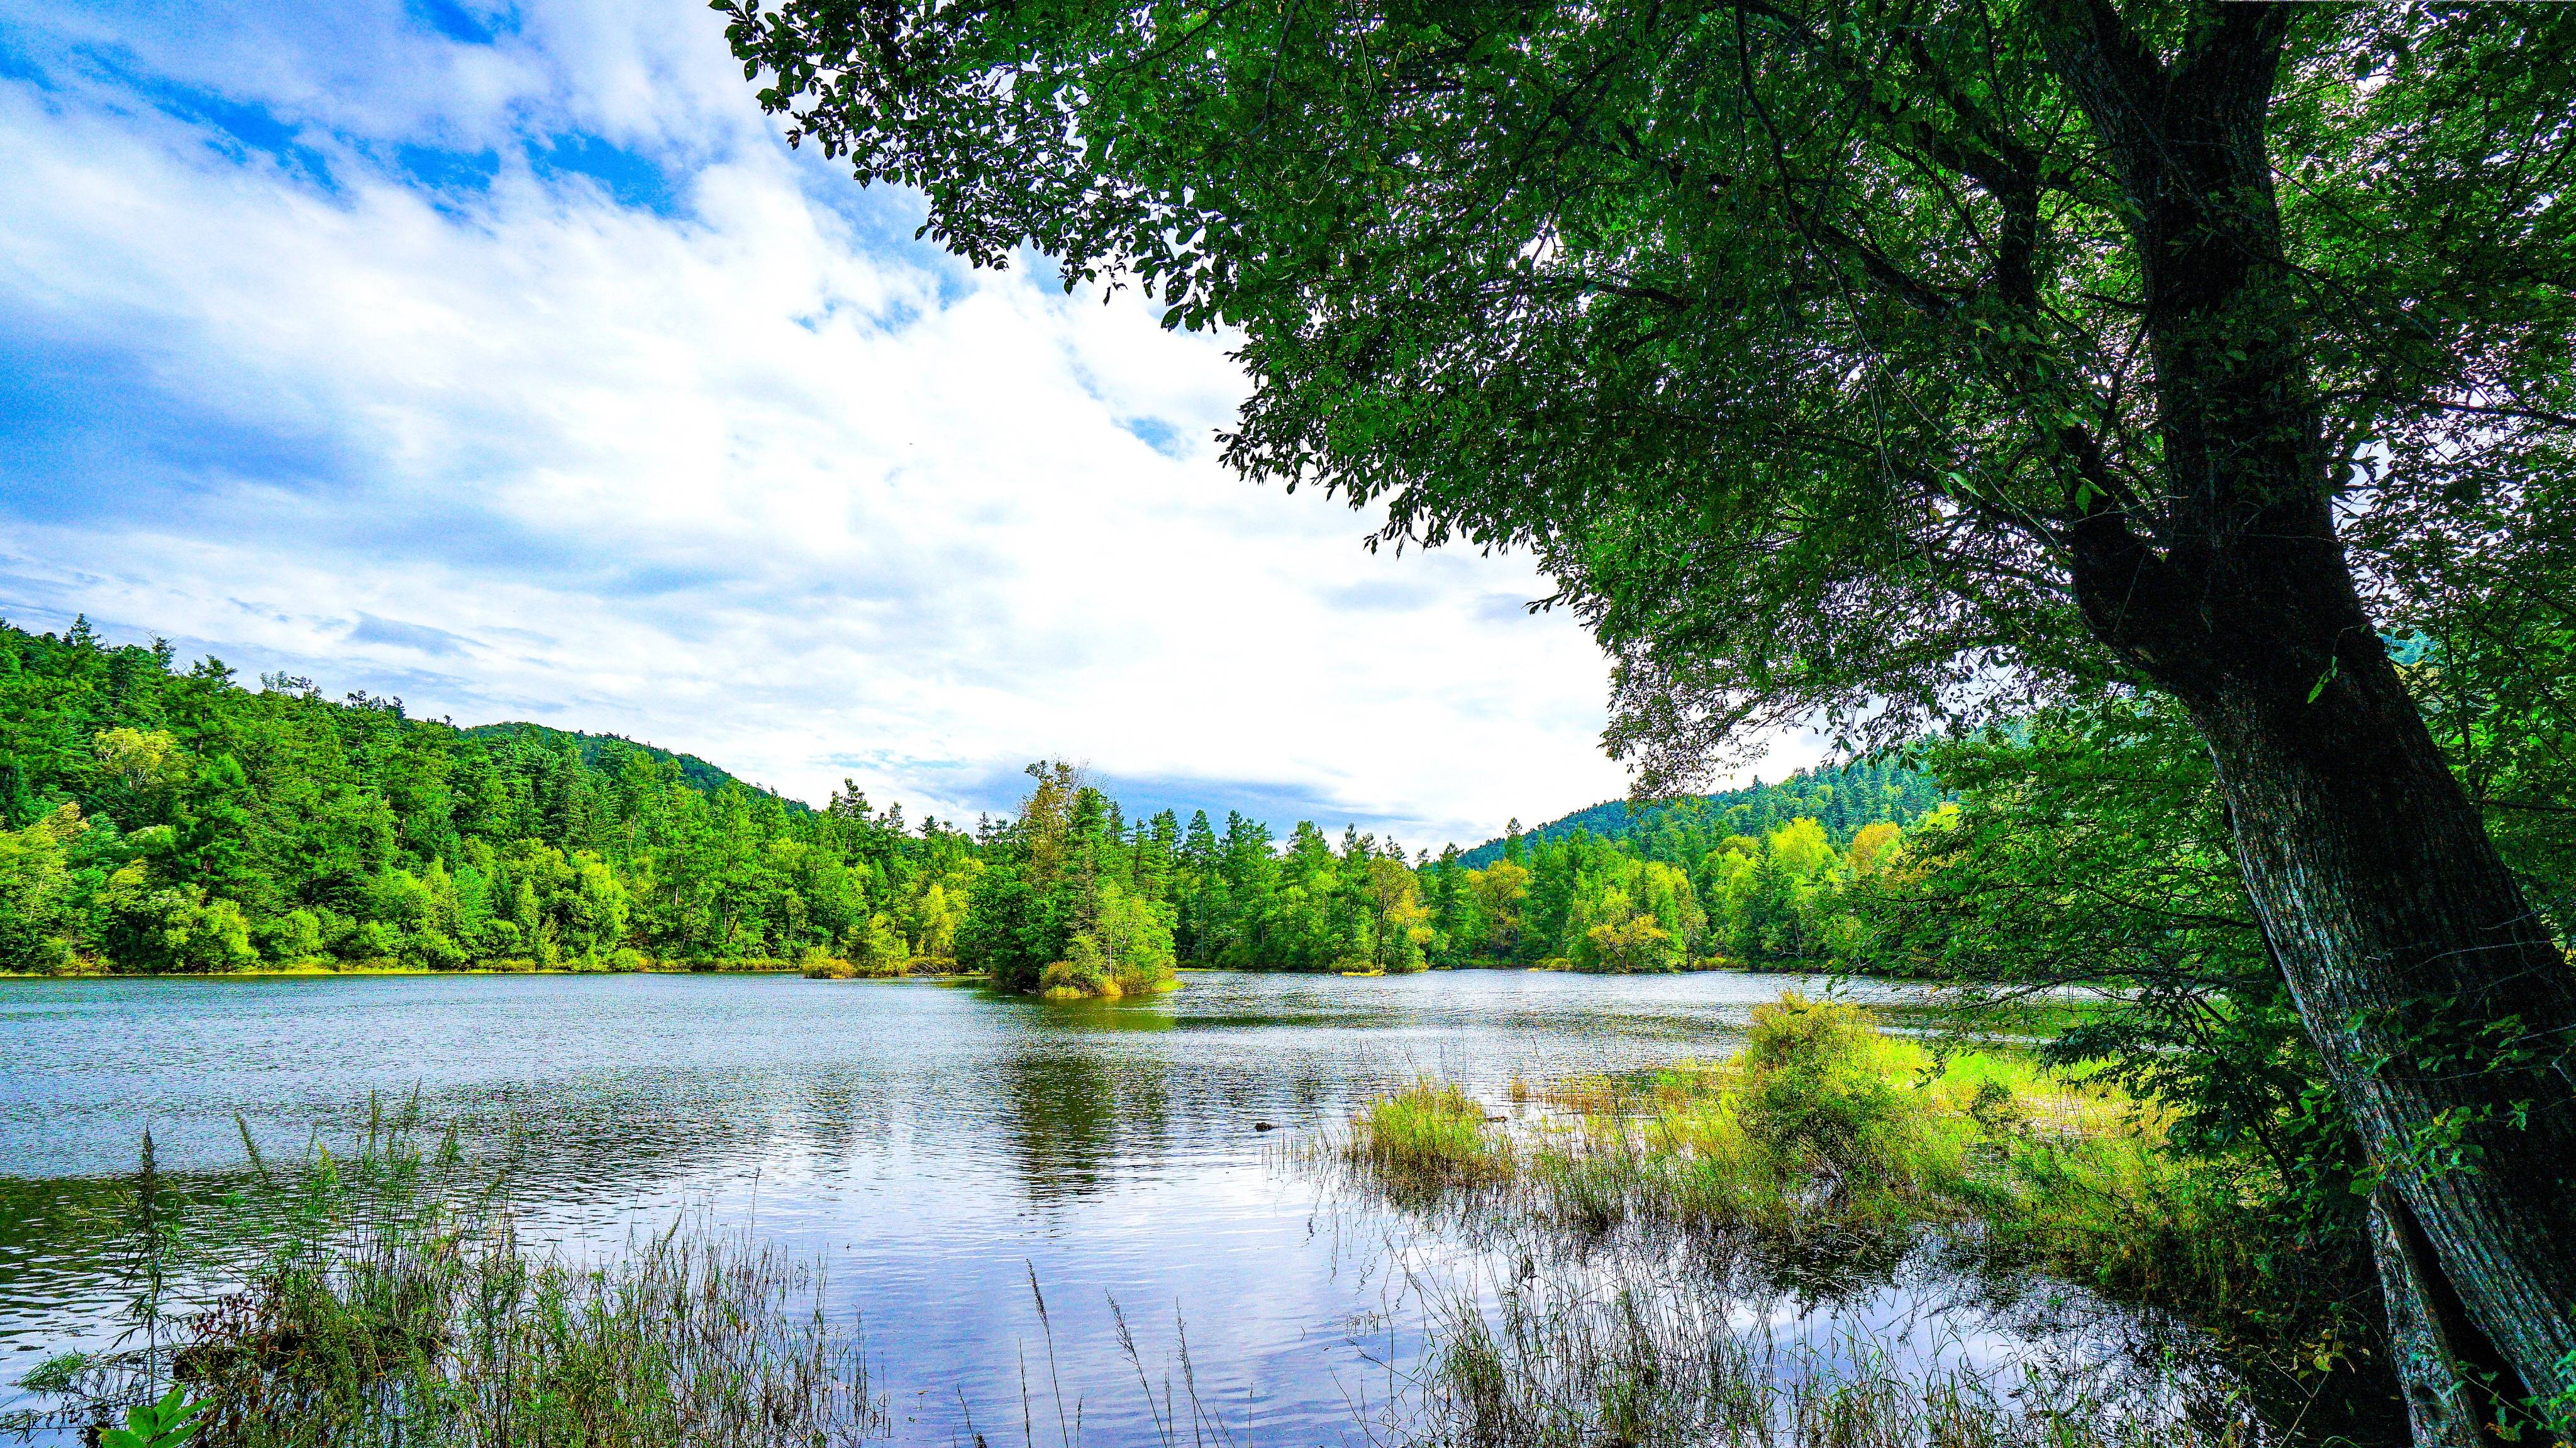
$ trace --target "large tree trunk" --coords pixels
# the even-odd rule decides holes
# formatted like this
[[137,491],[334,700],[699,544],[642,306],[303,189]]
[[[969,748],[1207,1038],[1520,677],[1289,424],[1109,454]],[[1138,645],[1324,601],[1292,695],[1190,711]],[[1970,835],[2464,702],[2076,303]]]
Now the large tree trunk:
[[2436,748],[2337,559],[2329,572],[2317,548],[2269,540],[2251,546],[2273,555],[2230,639],[2206,639],[2213,674],[2179,689],[2205,735],[2231,807],[2248,888],[2340,1098],[2432,1252],[2422,1271],[2436,1309],[2451,1299],[2485,1343],[2452,1341],[2446,1350],[2469,1364],[2500,1358],[2528,1392],[2556,1393],[2576,1386],[2576,1097],[2568,1052],[2576,1043],[2576,977],[2525,902]]
[[[2361,604],[2321,491],[2281,485],[2245,525],[2189,551],[2131,553],[2132,572],[2085,580],[2088,615],[2189,710],[2212,752],[2250,896],[2336,1092],[2387,1183],[2373,1224],[2401,1372],[2425,1448],[2454,1441],[2469,1407],[2576,1390],[2576,974],[2528,907],[2439,751]],[[2496,1381],[2439,1383],[2440,1372],[2459,1366]]]
[[2469,1333],[2458,1320],[2456,1299],[2446,1291],[2431,1247],[2409,1209],[2391,1186],[2384,1182],[2372,1191],[2367,1223],[2382,1284],[2392,1363],[2406,1406],[2412,1439],[2421,1448],[2484,1448],[2491,1397],[2459,1354],[2458,1341]]
[[[2576,1080],[2576,976],[2532,914],[2436,747],[2362,606],[2326,500],[2338,479],[2307,373],[2312,317],[2306,285],[2284,258],[2266,131],[2289,7],[2217,4],[2201,7],[2169,64],[2104,0],[2063,0],[2047,39],[2133,204],[2129,218],[2144,287],[2160,447],[2151,488],[2116,473],[2084,434],[2070,430],[2076,594],[2095,636],[2186,706],[2212,750],[2250,894],[2335,1088],[2395,1196],[2381,1199],[2381,1258],[2396,1324],[2423,1376],[2491,1362],[2520,1380],[2492,1385],[2505,1398],[2576,1390]],[[2428,1444],[2457,1439],[2463,1394],[2410,1404]]]

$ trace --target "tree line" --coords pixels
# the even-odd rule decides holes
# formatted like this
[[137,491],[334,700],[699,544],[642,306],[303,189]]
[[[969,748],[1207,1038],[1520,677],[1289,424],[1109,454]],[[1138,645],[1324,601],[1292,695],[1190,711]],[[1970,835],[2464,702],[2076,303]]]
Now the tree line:
[[1885,761],[1639,812],[1606,806],[1481,851],[1416,851],[1349,827],[1336,840],[1308,821],[1281,837],[1243,813],[1134,816],[1063,763],[1031,766],[1031,790],[1013,818],[914,823],[845,786],[819,810],[747,786],[708,765],[623,740],[516,725],[469,729],[407,717],[398,700],[355,694],[331,701],[305,680],[273,675],[247,689],[216,659],[180,668],[166,644],[112,646],[81,620],[59,636],[0,626],[0,969],[195,972],[324,965],[633,969],[656,964],[800,963],[825,976],[978,969],[1013,987],[1103,995],[1151,988],[1179,965],[1384,972],[1492,964],[1635,972],[1752,961],[1866,964],[1868,934],[1853,909],[1853,887],[1892,857],[1899,826],[1938,799],[1926,777]]
[[979,865],[974,836],[930,817],[915,826],[848,789],[817,811],[731,781],[705,788],[705,767],[630,743],[522,726],[473,731],[406,717],[399,701],[354,694],[333,702],[303,680],[274,675],[249,690],[213,658],[182,670],[165,644],[109,646],[81,620],[60,636],[0,626],[0,932],[0,969],[200,972],[338,962],[449,968],[480,964],[633,969],[658,960],[721,963],[783,959],[816,948],[946,956]]

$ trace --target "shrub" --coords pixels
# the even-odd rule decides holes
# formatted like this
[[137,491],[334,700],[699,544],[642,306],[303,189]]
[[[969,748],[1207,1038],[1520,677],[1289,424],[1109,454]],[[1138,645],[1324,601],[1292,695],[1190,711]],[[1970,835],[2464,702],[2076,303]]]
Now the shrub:
[[853,962],[843,957],[831,955],[818,946],[808,945],[799,952],[797,964],[803,977],[811,979],[845,980],[856,978],[859,972]]
[[1783,1174],[1815,1178],[1830,1190],[1849,1193],[1881,1192],[1909,1187],[1915,1139],[1901,1089],[1889,1079],[1881,1059],[1881,1039],[1863,1010],[1848,1004],[1810,1001],[1791,991],[1773,1003],[1756,1008],[1742,1058],[1744,1078],[1739,1105],[1745,1131],[1774,1157]]

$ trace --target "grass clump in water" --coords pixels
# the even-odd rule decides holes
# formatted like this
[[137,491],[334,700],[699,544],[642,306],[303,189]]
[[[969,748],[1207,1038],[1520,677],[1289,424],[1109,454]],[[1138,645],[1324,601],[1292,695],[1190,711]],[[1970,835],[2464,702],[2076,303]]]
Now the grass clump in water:
[[1400,1190],[1422,1193],[1486,1184],[1510,1178],[1513,1168],[1510,1143],[1491,1127],[1485,1107],[1454,1084],[1422,1079],[1370,1103],[1355,1122],[1346,1150],[1381,1182]]
[[[2137,1301],[2232,1313],[2259,1307],[2264,1235],[2248,1184],[2170,1150],[2164,1109],[2071,1072],[2051,1072],[2025,1056],[1993,1049],[1936,1055],[1916,1041],[1882,1034],[1864,1008],[1789,994],[1755,1010],[1745,1048],[1721,1062],[1679,1065],[1637,1078],[1573,1080],[1530,1093],[1558,1113],[1516,1146],[1460,1119],[1453,1124],[1431,1103],[1462,1098],[1454,1088],[1421,1083],[1371,1106],[1352,1142],[1353,1163],[1407,1189],[1508,1179],[1544,1218],[1591,1233],[1642,1218],[1840,1258],[1900,1251],[1922,1227],[1971,1228],[1982,1245]],[[1482,1175],[1437,1167],[1451,1157],[1476,1162]]]

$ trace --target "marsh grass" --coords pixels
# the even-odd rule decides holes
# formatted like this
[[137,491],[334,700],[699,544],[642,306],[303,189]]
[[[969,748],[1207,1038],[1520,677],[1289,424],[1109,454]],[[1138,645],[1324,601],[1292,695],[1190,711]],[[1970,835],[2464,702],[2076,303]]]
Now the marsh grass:
[[1512,1096],[1542,1109],[1510,1131],[1494,1129],[1456,1087],[1424,1081],[1368,1105],[1338,1148],[1344,1162],[1399,1202],[1417,1203],[1468,1185],[1568,1229],[1598,1235],[1637,1219],[1725,1237],[1776,1260],[1892,1261],[1927,1229],[1942,1230],[2018,1267],[2046,1269],[2129,1300],[2222,1314],[2258,1310],[2267,1245],[2243,1184],[2169,1150],[2161,1107],[2002,1049],[1935,1053],[1917,1040],[1882,1033],[1863,1008],[1789,995],[1755,1010],[1745,1046],[1732,1057],[1622,1077],[1589,1077],[1539,1086],[1517,1081]]
[[425,1131],[416,1100],[392,1112],[372,1101],[365,1130],[345,1159],[317,1146],[282,1168],[252,1154],[255,1186],[217,1203],[200,1245],[235,1275],[235,1289],[184,1316],[152,1307],[159,1330],[145,1347],[67,1361],[41,1385],[67,1399],[60,1411],[17,1428],[95,1426],[174,1383],[203,1407],[204,1441],[253,1448],[311,1445],[701,1445],[705,1448],[813,1448],[865,1441],[886,1426],[886,1405],[872,1397],[859,1327],[826,1319],[821,1275],[809,1264],[685,1220],[598,1265],[523,1243],[500,1194],[518,1158],[515,1138],[484,1162],[469,1161],[455,1133]]
[[2175,1373],[2141,1382],[2136,1375],[2048,1360],[1987,1367],[1958,1354],[1926,1363],[1885,1341],[1855,1333],[1821,1345],[1775,1340],[1767,1311],[1719,1289],[1640,1283],[1578,1285],[1540,1277],[1511,1282],[1489,1295],[1453,1294],[1438,1312],[1415,1426],[1392,1439],[1422,1448],[1644,1448],[1722,1443],[1748,1448],[2244,1448],[2258,1439],[2254,1422],[2231,1397]]
[[1454,1084],[1422,1079],[1370,1103],[1356,1120],[1347,1149],[1383,1183],[1416,1197],[1510,1180],[1514,1173],[1513,1144],[1494,1125],[1484,1106]]

